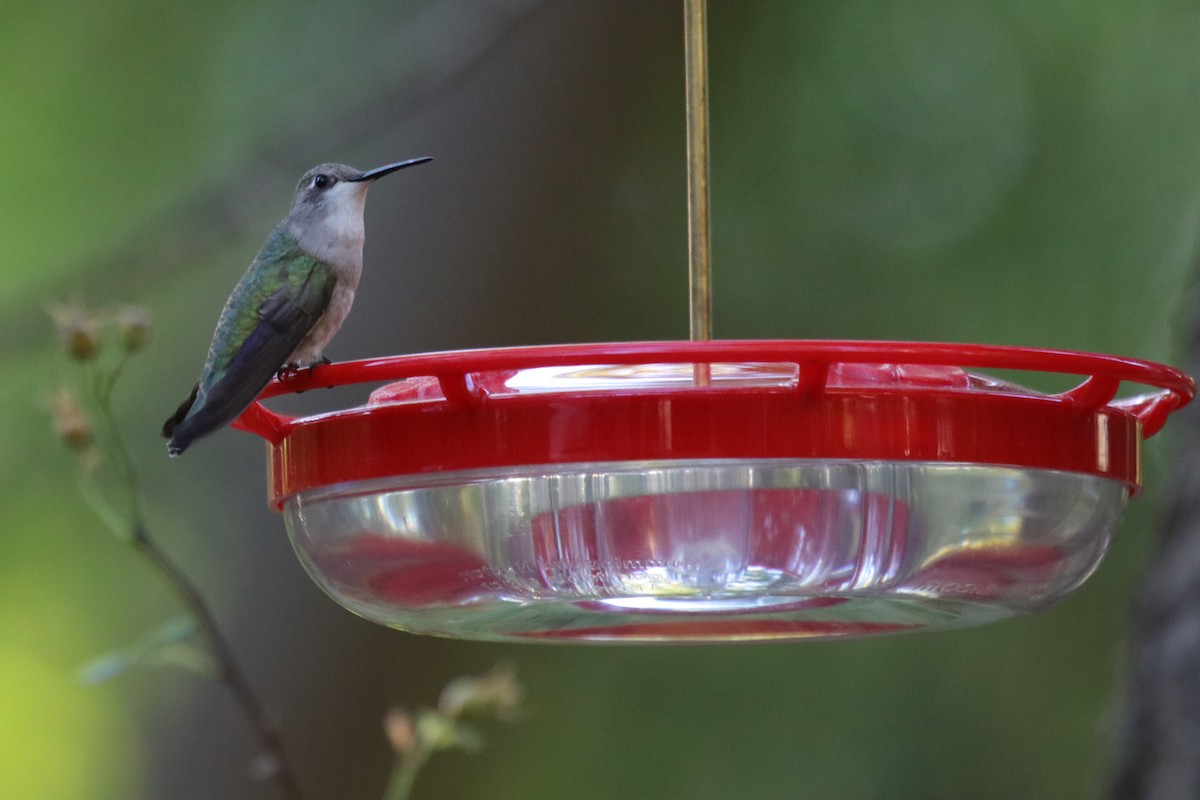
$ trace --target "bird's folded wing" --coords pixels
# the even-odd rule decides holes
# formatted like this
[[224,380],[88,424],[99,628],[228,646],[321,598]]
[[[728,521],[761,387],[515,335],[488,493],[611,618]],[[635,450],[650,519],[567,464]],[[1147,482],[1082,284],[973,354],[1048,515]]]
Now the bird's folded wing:
[[304,278],[294,283],[286,282],[260,305],[257,311],[258,321],[221,376],[206,389],[203,408],[196,416],[203,415],[204,419],[195,421],[201,430],[211,430],[231,422],[254,400],[324,313],[336,282],[331,270],[317,262],[317,266],[308,270]]

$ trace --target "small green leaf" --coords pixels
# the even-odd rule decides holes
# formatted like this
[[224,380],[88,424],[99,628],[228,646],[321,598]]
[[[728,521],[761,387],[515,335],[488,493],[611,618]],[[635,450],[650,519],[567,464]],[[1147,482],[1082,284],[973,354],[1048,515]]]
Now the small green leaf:
[[439,712],[430,710],[421,713],[417,721],[416,736],[433,750],[459,749],[475,753],[483,747],[483,738],[479,731],[472,727],[447,717]]
[[206,649],[193,642],[183,642],[158,647],[141,660],[143,664],[158,666],[174,666],[188,670],[207,678],[214,679],[220,675],[220,667],[214,656]]
[[184,668],[210,678],[220,673],[216,660],[208,650],[195,641],[196,623],[191,617],[181,616],[168,621],[139,639],[128,647],[106,653],[84,664],[79,671],[78,680],[85,685],[93,685],[113,679],[139,665],[172,666]]
[[86,663],[79,670],[76,680],[85,685],[96,685],[118,677],[132,667],[135,662],[131,661],[124,652],[113,652],[97,657]]
[[457,723],[455,726],[455,746],[459,749],[471,753],[475,753],[481,751],[484,746],[484,738],[481,732],[473,726]]

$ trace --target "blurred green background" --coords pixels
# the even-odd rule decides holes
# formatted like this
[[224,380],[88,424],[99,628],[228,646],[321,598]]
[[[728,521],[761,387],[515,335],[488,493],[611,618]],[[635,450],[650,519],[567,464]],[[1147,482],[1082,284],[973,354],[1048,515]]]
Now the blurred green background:
[[[307,578],[289,548],[281,518],[266,507],[262,444],[242,433],[223,432],[170,463],[156,430],[195,379],[219,308],[309,166],[330,159],[365,167],[425,154],[438,161],[375,189],[367,211],[366,271],[355,311],[328,353],[335,359],[461,347],[687,336],[681,4],[677,2],[531,0],[305,3],[247,0],[186,4],[106,0],[83,6],[55,0],[0,9],[0,358],[0,509],[0,797],[32,799],[274,797],[247,775],[254,742],[226,693],[175,670],[142,671],[90,689],[75,682],[78,665],[171,616],[174,598],[97,524],[75,492],[73,458],[56,444],[41,399],[63,371],[46,302],[146,305],[157,320],[153,345],[133,361],[117,391],[117,408],[146,479],[151,529],[202,585],[284,733],[310,798],[378,798],[391,762],[381,723],[387,705],[432,703],[446,680],[512,657],[530,696],[527,718],[491,734],[484,754],[440,756],[420,779],[417,798],[1084,798],[1101,793],[1121,678],[1129,601],[1154,536],[1154,512],[1169,479],[1170,429],[1148,446],[1147,487],[1099,574],[1070,600],[1041,615],[959,632],[826,644],[677,648],[510,647],[418,638],[371,625],[334,606]],[[1096,350],[1171,360],[1200,227],[1200,9],[1194,0],[814,2],[710,0],[716,333],[722,337],[844,337],[975,341]]]

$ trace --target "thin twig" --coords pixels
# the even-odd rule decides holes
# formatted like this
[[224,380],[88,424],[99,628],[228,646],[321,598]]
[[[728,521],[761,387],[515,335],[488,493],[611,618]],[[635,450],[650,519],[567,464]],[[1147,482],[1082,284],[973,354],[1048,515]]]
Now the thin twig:
[[230,691],[248,719],[266,754],[271,760],[272,771],[271,776],[285,797],[302,800],[303,796],[294,772],[284,750],[280,733],[267,714],[260,700],[236,662],[232,649],[219,627],[211,611],[199,590],[183,570],[152,539],[144,525],[136,523],[132,530],[131,544],[163,577],[198,624],[207,640],[220,669],[218,678]]
[[417,777],[421,770],[432,755],[435,749],[432,743],[425,740],[418,740],[414,747],[398,760],[390,776],[384,793],[383,800],[408,800],[413,786]]
[[111,395],[117,381],[131,356],[127,351],[110,371],[96,373],[93,384],[96,401],[96,406],[109,433],[118,462],[121,482],[126,491],[126,500],[131,534],[139,528],[144,528],[144,519],[140,499],[140,481],[134,460],[122,435],[111,404]]

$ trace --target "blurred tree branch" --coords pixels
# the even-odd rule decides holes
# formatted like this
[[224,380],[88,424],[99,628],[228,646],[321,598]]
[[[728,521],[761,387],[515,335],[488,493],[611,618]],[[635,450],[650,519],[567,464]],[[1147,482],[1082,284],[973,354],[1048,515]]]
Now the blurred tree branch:
[[[1176,800],[1200,797],[1200,405],[1194,403],[1177,415],[1174,425],[1179,434],[1174,462],[1174,483],[1161,524],[1159,548],[1143,578],[1133,613],[1130,675],[1117,735],[1117,764],[1109,795],[1118,800]],[[1200,305],[1193,286],[1184,348],[1185,369],[1192,375],[1200,374]]]
[[[146,217],[120,245],[63,271],[67,274],[120,285],[122,277],[145,272],[147,279],[161,278],[217,249],[221,243],[242,231],[264,206],[279,199],[271,189],[280,182],[290,184],[313,159],[312,153],[352,150],[382,131],[393,130],[404,121],[420,117],[487,66],[547,4],[548,0],[456,0],[426,4],[395,32],[390,45],[374,48],[360,72],[373,77],[377,85],[363,98],[353,98],[351,107],[338,108],[333,97],[320,113],[305,116],[303,125],[290,127],[284,124],[270,128],[269,139],[252,145],[246,159],[229,164],[206,183],[191,188],[171,204]],[[39,309],[29,308],[0,321],[0,355],[29,341],[23,333],[35,327]]]

